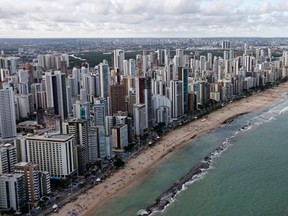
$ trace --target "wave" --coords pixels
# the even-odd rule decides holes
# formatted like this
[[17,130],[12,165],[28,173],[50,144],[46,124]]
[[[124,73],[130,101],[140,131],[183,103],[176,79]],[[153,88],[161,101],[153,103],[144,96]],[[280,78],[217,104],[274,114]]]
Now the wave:
[[230,140],[228,137],[221,145],[212,152],[206,156],[203,160],[195,165],[186,175],[181,178],[169,188],[156,198],[156,202],[145,209],[142,209],[137,212],[137,215],[146,216],[155,214],[157,212],[161,212],[165,211],[166,208],[174,202],[177,195],[183,191],[187,189],[188,186],[201,179],[207,174],[207,170],[212,168],[213,160],[221,155],[230,145]]
[[234,132],[234,134],[228,138],[217,148],[206,156],[203,161],[196,164],[186,175],[181,178],[169,188],[160,195],[156,199],[155,203],[149,206],[145,209],[142,209],[137,212],[137,215],[145,216],[152,215],[158,212],[162,212],[176,200],[176,196],[183,191],[185,191],[190,185],[203,178],[207,174],[209,169],[211,169],[214,161],[217,158],[232,145],[231,140],[240,133],[243,133],[250,130],[255,127],[257,127],[262,124],[274,121],[276,117],[288,111],[288,95],[286,95],[283,97],[266,111],[254,117],[250,120],[243,126]]
[[250,122],[253,125],[258,126],[264,123],[270,122],[277,119],[276,118],[276,117],[288,111],[288,98],[286,94],[285,97],[286,98],[283,98],[272,106],[270,109],[257,116],[253,117]]

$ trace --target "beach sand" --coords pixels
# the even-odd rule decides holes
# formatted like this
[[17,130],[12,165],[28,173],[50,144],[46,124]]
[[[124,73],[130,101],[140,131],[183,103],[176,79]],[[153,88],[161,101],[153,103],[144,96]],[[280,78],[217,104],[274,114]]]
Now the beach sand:
[[[284,93],[288,92],[288,83],[285,83],[273,88],[263,91],[241,100],[231,103],[220,109],[209,114],[202,118],[187,124],[170,132],[163,137],[151,147],[143,151],[137,156],[129,160],[126,164],[125,168],[116,171],[112,176],[108,178],[102,183],[86,191],[86,193],[78,196],[78,199],[65,205],[58,211],[57,215],[69,215],[67,212],[74,210],[79,215],[91,215],[93,210],[120,192],[135,184],[140,179],[164,158],[169,156],[172,151],[176,151],[179,147],[191,141],[191,138],[207,133],[212,130],[221,126],[226,120],[245,113],[253,112],[265,107],[275,101]],[[201,121],[205,118],[205,121]]]

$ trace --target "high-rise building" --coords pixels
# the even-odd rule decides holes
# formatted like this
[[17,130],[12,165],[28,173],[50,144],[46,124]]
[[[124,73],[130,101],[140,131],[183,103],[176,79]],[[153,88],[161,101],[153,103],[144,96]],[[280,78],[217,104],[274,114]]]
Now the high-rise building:
[[89,77],[88,82],[89,80],[89,91],[88,89],[89,95],[89,101],[92,102],[95,97],[99,97],[100,95],[100,78],[99,74],[93,74],[93,75]]
[[209,100],[210,94],[209,83],[202,81],[200,82],[198,82],[198,86],[197,99],[198,105],[201,105],[202,107],[206,106]]
[[228,50],[224,50],[223,54],[223,58],[224,60],[228,60],[229,58],[229,54]]
[[0,69],[5,69],[9,70],[9,75],[15,75],[17,71],[18,61],[19,63],[20,58],[18,57],[0,57]]
[[54,105],[53,94],[52,77],[52,73],[50,72],[45,72],[45,82],[46,94],[47,104],[47,108],[52,108]]
[[182,93],[183,87],[183,82],[179,80],[173,80],[171,81],[170,82],[170,91],[171,109],[171,117],[173,118],[177,118],[183,114],[183,91]]
[[185,67],[184,53],[183,49],[176,49],[176,56],[179,57],[179,66],[181,67]]
[[28,85],[29,79],[29,75],[27,70],[19,69],[21,70],[18,70],[19,83],[27,83]]
[[40,66],[48,70],[51,69],[57,70],[61,70],[62,73],[65,73],[65,68],[69,67],[69,58],[68,54],[64,54],[58,55],[60,54],[56,54],[50,55],[52,54],[47,54],[45,55],[38,55],[38,62],[39,66]]
[[136,74],[135,69],[136,71],[136,63],[134,59],[129,59],[128,74],[130,76],[134,77]]
[[135,104],[134,106],[134,110],[133,114],[134,120],[135,133],[138,137],[139,136],[142,134],[143,134],[144,130],[145,129],[147,128],[146,119],[146,113],[145,104]]
[[19,114],[20,118],[24,118],[33,113],[34,111],[34,107],[33,98],[32,94],[28,94],[24,95],[16,95],[15,98],[18,105]]
[[100,87],[101,97],[105,98],[109,97],[110,81],[110,73],[108,64],[101,63],[99,64],[100,78]]
[[169,98],[163,95],[153,95],[153,100],[152,98],[153,103],[153,107],[155,119],[157,123],[164,122],[168,124],[169,122],[170,124],[171,116],[171,100],[169,100]]
[[[60,55],[62,56],[59,58],[61,58],[61,62],[65,61],[66,62],[66,66],[69,67],[69,55],[65,53]],[[63,73],[63,72],[62,71],[62,73]]]
[[142,74],[142,55],[138,54],[137,56],[136,54],[136,72],[137,70],[136,76],[141,76]]
[[125,76],[124,78],[123,76],[122,83],[124,87],[124,90],[125,98],[129,93],[131,83],[131,79],[132,80],[130,76]]
[[124,64],[125,54],[124,50],[122,50],[118,49],[113,51],[113,65],[114,67],[113,68],[115,72],[117,69],[117,67],[122,75],[123,75],[124,69]]
[[89,163],[94,163],[99,159],[98,156],[98,144],[97,140],[98,138],[97,129],[99,129],[95,126],[91,126],[89,129],[88,138],[88,146],[89,152],[88,150],[89,158]]
[[230,49],[231,47],[231,42],[226,40],[224,41],[222,41],[222,49]]
[[100,159],[103,159],[108,156],[107,153],[107,146],[105,132],[105,127],[102,125],[98,125],[100,126],[93,126],[89,128],[89,142],[88,140],[89,145],[88,149],[90,150],[88,152],[89,156],[89,161],[93,163],[94,162]]
[[174,79],[176,79],[176,75],[174,78],[173,69],[173,65],[174,64],[170,63],[166,65],[165,64],[164,71],[164,77],[163,81],[166,81],[167,85],[168,88],[170,85],[170,81]]
[[75,119],[71,119],[73,120],[68,120],[62,123],[63,133],[64,134],[68,134],[73,135],[74,139],[73,138],[74,163],[77,170],[77,175],[81,175],[85,174],[86,170],[86,166],[89,160],[88,155],[89,157],[88,150],[88,142],[89,136],[88,138],[89,125],[87,120]]
[[68,75],[67,72],[68,74],[67,63],[66,61],[61,61],[60,66],[61,64],[60,68],[61,72],[65,74],[66,74],[66,77]]
[[196,92],[189,92],[188,95],[188,112],[192,112],[197,110],[197,94],[194,93]]
[[124,69],[123,76],[128,76],[129,74],[129,61],[128,60],[124,60]]
[[255,52],[255,56],[256,60],[260,60],[260,48],[256,48]]
[[113,116],[106,116],[105,121],[105,123],[106,135],[109,136],[111,135],[111,128],[115,127],[114,126],[126,124],[127,116],[115,115]]
[[243,64],[245,67],[246,71],[250,72],[254,71],[255,59],[254,57],[245,55],[243,57]]
[[146,76],[147,70],[147,63],[148,65],[147,57],[145,51],[146,50],[143,50],[142,61],[142,71],[144,75],[145,76]]
[[112,144],[113,148],[118,149],[122,149],[126,146],[128,146],[128,128],[126,124],[122,125],[119,125],[112,127],[111,131],[112,133]]
[[125,100],[124,85],[120,84],[116,84],[111,86],[110,87],[110,112],[109,112],[112,116],[115,112],[116,113],[119,111],[127,111],[127,106]]
[[283,64],[286,66],[288,66],[288,51],[283,51],[283,56],[284,60],[283,58]]
[[157,55],[157,59],[158,65],[164,65],[165,63],[165,54],[167,54],[167,51],[163,49],[158,49],[156,52]]
[[10,86],[6,88],[0,90],[0,102],[1,100],[0,107],[0,136],[3,138],[12,138],[16,136],[16,118],[15,114],[14,95],[13,90]]
[[20,174],[2,174],[4,175],[0,175],[0,209],[4,209],[8,211],[11,210],[18,211],[21,209],[20,208],[24,207],[26,198],[25,189],[25,180],[24,175]]
[[28,83],[20,83],[19,82],[18,87],[19,94],[21,94],[25,95],[29,93],[29,90]]
[[47,100],[47,107],[49,108],[53,107],[55,115],[60,115],[60,116],[62,120],[68,117],[68,102],[67,93],[66,82],[66,78],[65,74],[60,71],[55,71],[53,75],[50,71],[45,73],[46,90],[47,96],[46,94]]
[[40,191],[41,197],[47,195],[51,193],[51,191],[50,176],[49,172],[45,171],[39,172],[39,177]]
[[130,92],[128,98],[127,97],[128,103],[128,115],[131,116],[133,115],[133,107],[136,102],[136,94],[134,92]]
[[73,117],[77,119],[88,120],[89,125],[90,123],[90,103],[88,102],[84,102],[77,100],[75,104],[73,104]]
[[97,142],[98,154],[98,158],[103,159],[108,156],[109,151],[107,150],[110,149],[109,144],[108,142],[107,144],[107,139],[106,139],[107,137],[105,135],[105,127],[103,126],[97,126]]
[[[0,82],[3,82],[8,79],[9,74],[9,70],[7,69],[2,69],[0,65]],[[1,59],[0,57],[0,61],[1,63]]]
[[39,171],[48,171],[53,179],[58,179],[65,178],[75,173],[73,154],[73,135],[56,135],[52,136],[48,135],[42,136],[27,136],[26,138],[27,158],[29,162],[35,163],[39,165]]
[[173,74],[177,74],[178,70],[178,67],[180,67],[180,57],[176,55],[175,55],[173,59]]
[[46,92],[44,91],[39,91],[35,93],[35,102],[36,110],[41,109],[39,108],[46,109],[47,109],[47,103]]
[[68,116],[67,102],[68,102],[67,96],[66,81],[66,75],[60,71],[55,71],[55,77],[52,78],[53,94],[54,106],[55,114],[60,116],[62,120],[67,118]]
[[31,93],[33,96],[34,104],[36,104],[36,93],[44,90],[43,89],[43,88],[41,83],[34,83],[30,85],[30,89]]
[[144,87],[145,102],[146,114],[146,123],[148,128],[153,126],[153,121],[154,123],[153,116],[153,112],[152,95],[152,86],[151,77],[147,77],[145,78]]
[[146,121],[145,121],[147,125],[146,126],[147,128],[153,126],[153,116],[152,97],[152,84],[151,77],[138,77],[140,78],[135,78],[136,96],[136,102],[141,104],[145,104],[146,114]]
[[94,112],[94,125],[97,126],[104,126],[105,124],[105,118],[108,114],[108,107],[107,100],[104,98],[97,98],[95,101],[94,108],[93,106]]
[[70,78],[72,83],[70,85],[73,90],[74,90],[72,94],[74,96],[76,96],[80,94],[80,87],[81,89],[80,80],[80,76],[81,74],[80,69],[78,69],[74,67],[72,70],[72,78]]
[[155,95],[165,95],[166,93],[166,82],[162,80],[152,80],[152,94]]
[[11,144],[7,143],[8,144],[0,145],[0,175],[6,173],[13,173],[14,171],[14,166],[17,162],[17,152],[15,147]]
[[268,48],[268,56],[270,62],[272,59],[272,52],[271,48]]
[[211,69],[213,65],[213,57],[212,53],[207,53],[207,60],[209,63],[209,69]]
[[179,68],[178,75],[180,81],[181,79],[182,83],[182,94],[183,92],[182,96],[183,106],[182,111],[184,114],[188,113],[188,76],[189,76],[188,72],[188,68]]
[[40,191],[39,176],[39,168],[38,164],[34,164],[30,162],[21,162],[16,164],[15,165],[15,173],[22,174],[24,175],[25,180],[26,200],[26,201],[34,203],[40,199],[41,197]]

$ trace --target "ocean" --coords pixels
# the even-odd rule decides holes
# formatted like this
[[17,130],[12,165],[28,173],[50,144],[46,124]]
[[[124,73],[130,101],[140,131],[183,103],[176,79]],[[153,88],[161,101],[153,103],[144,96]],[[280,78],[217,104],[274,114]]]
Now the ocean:
[[[195,139],[165,159],[136,184],[95,210],[91,215],[96,216],[134,216],[143,211],[149,206],[153,204],[158,196],[184,175],[194,166],[212,152],[215,152],[209,169],[205,170],[183,185],[182,189],[162,211],[151,213],[156,216],[218,216],[245,215],[278,216],[288,215],[288,115],[288,100],[287,95],[283,95],[282,99],[259,111],[238,117],[228,124],[214,130],[207,134]],[[218,154],[214,150],[224,143],[225,149]]]

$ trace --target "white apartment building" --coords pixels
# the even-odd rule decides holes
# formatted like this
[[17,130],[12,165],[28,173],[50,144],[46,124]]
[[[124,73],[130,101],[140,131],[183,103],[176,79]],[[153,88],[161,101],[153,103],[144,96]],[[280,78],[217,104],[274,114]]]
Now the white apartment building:
[[28,160],[33,163],[38,163],[40,171],[47,171],[51,174],[51,178],[55,178],[59,179],[61,178],[65,178],[75,172],[73,160],[73,135],[54,135],[52,136],[47,135],[43,136],[27,136],[26,139],[27,156]]
[[135,104],[133,107],[134,116],[134,120],[135,134],[138,136],[142,135],[144,131],[147,127],[146,126],[146,113],[145,104]]
[[20,174],[2,174],[4,175],[0,175],[0,209],[10,210],[12,209],[16,211],[19,211],[21,207],[25,206],[25,180],[24,175]]

